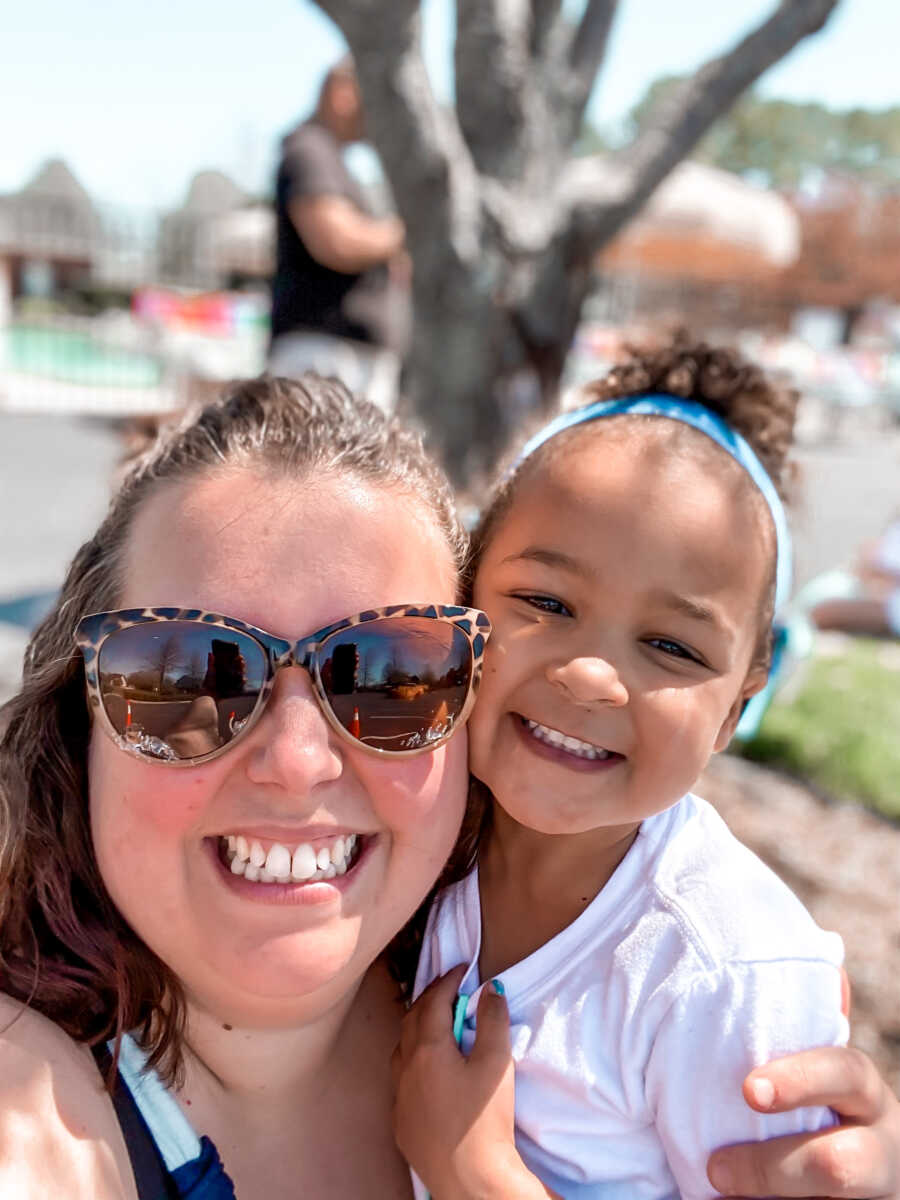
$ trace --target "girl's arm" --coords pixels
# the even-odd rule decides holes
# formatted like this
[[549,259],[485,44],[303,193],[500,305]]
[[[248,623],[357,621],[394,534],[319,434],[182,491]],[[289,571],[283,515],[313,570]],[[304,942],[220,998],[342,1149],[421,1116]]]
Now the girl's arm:
[[[451,1007],[461,972],[456,970],[431,986],[407,1017],[393,1064],[397,1097],[393,1116],[399,1147],[433,1190],[434,1200],[486,1200],[553,1196],[525,1167],[515,1150],[513,1139],[513,1092],[506,1004],[502,997],[483,992],[475,1052],[466,1061],[458,1052],[451,1034]],[[757,1112],[772,1113],[823,1105],[835,1109],[844,1123],[832,1129],[716,1149],[709,1159],[710,1180],[727,1196],[797,1198],[826,1197],[830,1200],[900,1200],[900,1105],[867,1057],[854,1049],[825,1047],[782,1058],[752,1071],[743,1084],[744,1099]]]
[[742,1090],[749,1106],[762,1113],[786,1112],[800,1107],[825,1105],[837,1111],[843,1124],[830,1130],[719,1149],[709,1159],[709,1178],[718,1190],[729,1196],[826,1197],[830,1200],[900,1200],[900,1101],[884,1083],[870,1059],[857,1050],[831,1046],[786,1057],[751,1071]]
[[505,999],[487,987],[480,997],[476,1039],[468,1059],[457,1048],[452,1032],[452,1004],[465,967],[455,969],[430,985],[404,1018],[400,1041],[392,1060],[395,1094],[393,1121],[398,1147],[428,1189],[433,1200],[560,1200],[525,1167],[514,1146],[514,1077],[509,1038],[509,1018]]

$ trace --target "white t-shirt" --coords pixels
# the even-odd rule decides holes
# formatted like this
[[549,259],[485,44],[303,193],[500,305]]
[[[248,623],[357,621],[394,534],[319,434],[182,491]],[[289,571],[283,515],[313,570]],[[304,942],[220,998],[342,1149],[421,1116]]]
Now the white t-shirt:
[[[501,974],[511,1016],[512,1053],[516,1064],[516,1142],[526,1165],[564,1198],[616,1200],[703,1200],[718,1196],[705,1177],[707,1157],[716,1146],[824,1127],[834,1122],[831,1112],[820,1108],[769,1116],[756,1115],[742,1100],[741,1083],[750,1068],[791,1051],[847,1041],[848,1026],[840,1011],[842,943],[838,935],[820,930],[792,892],[733,835],[708,803],[689,794],[672,808],[643,822],[636,840],[607,884],[574,922],[536,952]],[[470,995],[461,1048],[469,1054],[474,1040],[481,924],[477,870],[441,894],[431,910],[415,985],[417,996],[431,980],[464,961],[470,965],[459,992]],[[416,1180],[417,1196],[427,1194]]]

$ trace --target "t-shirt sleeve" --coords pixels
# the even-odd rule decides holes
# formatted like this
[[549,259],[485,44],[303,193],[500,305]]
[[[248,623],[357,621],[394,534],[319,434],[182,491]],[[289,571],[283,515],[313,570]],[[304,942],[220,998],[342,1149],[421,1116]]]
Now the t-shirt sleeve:
[[348,190],[346,172],[342,162],[332,146],[312,133],[308,133],[305,137],[296,139],[285,151],[282,168],[286,200],[291,200],[330,195],[346,197]]
[[705,1166],[710,1152],[718,1146],[818,1129],[834,1123],[834,1115],[826,1108],[806,1108],[782,1114],[761,1115],[748,1107],[740,1090],[747,1071],[776,1057],[814,1047],[846,1043],[849,1028],[840,1010],[841,984],[839,969],[831,962],[784,960],[764,963],[733,964],[700,976],[670,1007],[655,1036],[645,1076],[646,1096],[663,1149],[683,1200],[711,1200],[719,1195],[708,1182]]

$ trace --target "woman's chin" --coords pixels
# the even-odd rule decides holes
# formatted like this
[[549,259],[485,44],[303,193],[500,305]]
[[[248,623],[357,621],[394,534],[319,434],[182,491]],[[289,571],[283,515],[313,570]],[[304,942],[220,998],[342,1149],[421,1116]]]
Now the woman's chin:
[[343,954],[333,940],[326,954],[313,961],[303,961],[281,954],[277,963],[267,961],[267,955],[255,955],[236,966],[219,968],[218,979],[189,990],[189,1000],[206,1011],[222,1015],[221,1022],[241,1027],[258,1028],[294,1027],[315,1019],[352,990],[356,977],[364,974],[367,964],[357,965],[352,945]]

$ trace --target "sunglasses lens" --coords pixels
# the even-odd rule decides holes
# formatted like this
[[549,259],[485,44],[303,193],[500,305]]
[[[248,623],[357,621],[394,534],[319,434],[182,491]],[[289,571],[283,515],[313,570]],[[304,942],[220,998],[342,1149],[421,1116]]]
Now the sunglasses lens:
[[201,757],[228,743],[244,727],[257,705],[267,672],[263,647],[241,631],[178,620],[133,625],[108,636],[100,648],[98,667],[103,707],[116,733],[128,746],[147,757],[167,761],[184,761]]
[[386,751],[408,751],[444,741],[452,731],[467,698],[472,680],[473,660],[469,639],[451,622],[423,617],[376,619],[341,631],[330,637],[321,652],[320,680],[334,714],[342,727],[364,744]]

